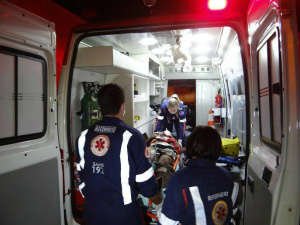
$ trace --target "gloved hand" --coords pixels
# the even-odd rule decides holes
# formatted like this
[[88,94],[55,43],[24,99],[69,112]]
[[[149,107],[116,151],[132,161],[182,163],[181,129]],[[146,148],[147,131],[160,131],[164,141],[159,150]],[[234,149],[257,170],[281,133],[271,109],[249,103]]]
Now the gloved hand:
[[163,200],[159,205],[153,204],[154,209],[158,212],[162,209]]

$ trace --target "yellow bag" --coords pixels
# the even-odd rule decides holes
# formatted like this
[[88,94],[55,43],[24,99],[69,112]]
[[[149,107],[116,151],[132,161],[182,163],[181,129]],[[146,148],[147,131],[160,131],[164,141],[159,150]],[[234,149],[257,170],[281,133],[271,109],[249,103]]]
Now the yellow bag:
[[235,157],[239,155],[240,147],[240,142],[238,137],[234,139],[222,138],[222,150],[221,155],[226,156],[230,156]]

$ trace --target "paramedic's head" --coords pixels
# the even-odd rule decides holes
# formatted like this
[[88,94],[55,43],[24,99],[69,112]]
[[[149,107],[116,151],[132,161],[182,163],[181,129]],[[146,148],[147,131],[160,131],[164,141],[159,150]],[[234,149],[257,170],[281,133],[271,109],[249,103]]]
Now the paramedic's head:
[[104,116],[108,115],[115,116],[119,114],[122,115],[125,113],[125,97],[124,92],[122,88],[116,84],[109,83],[111,84],[104,85],[100,90],[98,94],[98,102],[102,115]]
[[179,107],[179,102],[176,98],[172,97],[169,99],[168,105],[169,106],[167,106],[170,113],[174,114],[178,111]]
[[173,94],[173,96],[172,94],[170,98],[175,98],[180,104],[180,100],[178,95],[177,94]]
[[221,139],[219,133],[214,128],[206,126],[197,126],[193,131],[189,137],[186,144],[186,154],[189,159],[200,158],[204,158],[213,160],[217,160],[219,157],[221,153],[222,147]]

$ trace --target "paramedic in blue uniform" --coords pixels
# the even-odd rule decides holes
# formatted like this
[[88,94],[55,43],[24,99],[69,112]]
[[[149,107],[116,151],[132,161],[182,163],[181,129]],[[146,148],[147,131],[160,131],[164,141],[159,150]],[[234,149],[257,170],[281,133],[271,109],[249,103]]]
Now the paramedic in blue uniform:
[[161,204],[161,196],[158,191],[158,187],[151,164],[145,157],[145,151],[146,147],[144,139],[141,133],[137,130],[124,123],[122,119],[125,113],[125,100],[124,91],[117,84],[107,84],[100,89],[98,96],[98,101],[103,118],[102,121],[82,132],[76,143],[76,153],[77,169],[80,176],[81,183],[79,189],[85,199],[85,213],[84,218],[87,225],[138,225],[143,224],[143,219],[138,205],[136,201],[138,193],[148,198],[156,204]]
[[197,126],[193,131],[187,140],[186,149],[186,154],[189,159],[185,168],[174,173],[168,183],[166,197],[163,203],[162,210],[159,215],[159,223],[162,225],[174,225],[179,223],[182,225],[192,225],[199,224],[216,225],[231,224],[233,203],[236,199],[237,195],[235,191],[237,187],[234,183],[228,170],[217,166],[215,163],[221,152],[221,141],[220,136],[216,130],[210,127]]
[[178,144],[179,143],[182,147],[182,139],[183,141],[185,137],[186,119],[186,114],[184,108],[183,102],[180,101],[178,96],[179,95],[175,94],[165,100],[164,100],[158,112],[157,123],[155,130],[155,132],[163,131],[167,130],[166,129],[172,133],[173,127],[173,123],[175,126]]

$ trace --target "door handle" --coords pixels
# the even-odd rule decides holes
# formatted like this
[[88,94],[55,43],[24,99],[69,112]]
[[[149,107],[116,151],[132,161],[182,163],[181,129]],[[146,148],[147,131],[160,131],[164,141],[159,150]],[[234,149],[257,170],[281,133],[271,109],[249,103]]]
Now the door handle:
[[247,185],[251,192],[254,193],[254,180],[253,179],[249,174],[248,179],[248,185]]

